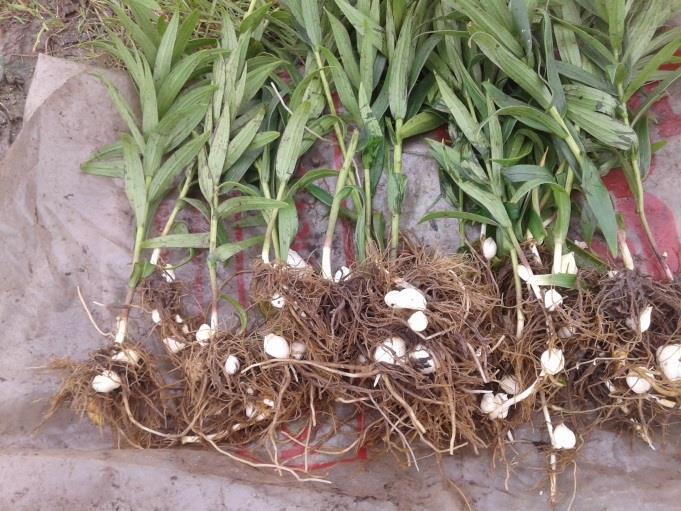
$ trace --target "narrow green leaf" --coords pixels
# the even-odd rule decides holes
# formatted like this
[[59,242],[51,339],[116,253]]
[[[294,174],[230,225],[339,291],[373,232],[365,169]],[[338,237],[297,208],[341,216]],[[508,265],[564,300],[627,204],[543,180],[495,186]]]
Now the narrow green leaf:
[[555,273],[556,274],[536,275],[532,275],[531,282],[536,285],[549,287],[550,286],[561,287],[571,289],[575,288],[576,284],[576,275],[571,274]]
[[489,151],[489,146],[487,141],[479,128],[479,123],[472,117],[464,103],[458,98],[454,92],[439,75],[436,75],[436,79],[440,93],[444,102],[452,116],[457,126],[462,132],[469,142],[485,156]]
[[474,41],[488,58],[536,101],[537,101],[542,108],[547,109],[551,106],[551,102],[552,98],[551,94],[537,73],[526,64],[515,56],[490,35],[479,32],[473,35]]
[[164,33],[157,51],[154,67],[154,81],[159,84],[166,78],[171,68],[174,50],[179,28],[179,14],[175,12]]
[[242,127],[229,143],[227,155],[224,166],[224,170],[228,169],[237,162],[240,157],[249,149],[261,125],[265,115],[266,109],[264,105],[259,106],[255,115],[246,125]]
[[129,135],[122,135],[121,140],[125,163],[125,170],[124,181],[126,194],[133,210],[136,221],[136,225],[138,229],[143,229],[146,223],[147,203],[144,172],[138,149]]
[[552,174],[544,167],[536,165],[513,165],[515,166],[505,167],[502,174],[504,178],[511,183],[516,183],[536,180],[555,181]]
[[336,90],[341,103],[348,112],[355,123],[361,122],[361,117],[358,103],[351,83],[346,73],[341,64],[331,52],[326,48],[321,47],[321,51],[328,63]]
[[433,112],[425,111],[417,114],[404,123],[398,132],[397,135],[399,139],[403,140],[432,131],[433,130],[444,124],[444,121],[440,116]]
[[337,18],[327,11],[327,16],[330,22],[332,32],[338,53],[344,69],[350,81],[355,89],[358,89],[360,84],[360,74],[356,56],[348,33],[344,25]]
[[523,46],[525,53],[528,57],[532,55],[532,34],[530,24],[530,18],[526,0],[510,0],[509,5],[515,29]]
[[278,217],[277,215],[280,255],[281,259],[285,261],[287,258],[290,247],[298,231],[298,216],[295,204],[289,202],[286,206],[278,210]]
[[143,244],[143,248],[147,249],[162,248],[193,248],[200,249],[209,247],[209,233],[191,233],[189,234],[171,234],[153,238],[146,240]]
[[292,114],[284,130],[277,153],[275,163],[275,169],[277,177],[281,183],[287,182],[293,173],[299,157],[305,128],[310,112],[310,102],[304,101]]
[[287,206],[286,202],[269,199],[262,197],[235,197],[227,199],[221,203],[218,208],[218,214],[220,218],[222,218],[233,215],[237,213],[248,211],[261,211],[282,208]]
[[317,169],[308,171],[299,179],[294,182],[289,188],[285,197],[286,200],[293,198],[299,191],[305,188],[310,184],[321,179],[332,177],[336,177],[338,175],[338,171],[334,169]]
[[635,75],[627,86],[622,100],[627,101],[647,83],[651,82],[651,79],[661,66],[669,61],[674,55],[681,45],[681,36],[671,42],[659,51],[653,58],[649,60],[643,68]]
[[208,133],[194,138],[186,143],[176,151],[165,161],[154,175],[149,186],[149,199],[152,203],[161,199],[164,195],[172,186],[174,180],[180,173],[185,168],[191,164],[197,156],[199,152],[205,145],[208,139]]
[[573,104],[568,104],[568,117],[578,126],[583,129],[592,136],[604,144],[617,149],[626,150],[630,149],[638,141],[635,132],[627,125],[604,114],[588,110]]
[[128,104],[118,90],[109,79],[101,75],[96,75],[96,78],[105,86],[114,105],[129,129],[132,136],[140,151],[144,150],[145,144],[144,138],[138,127],[131,110]]
[[408,87],[408,80],[413,60],[413,47],[412,34],[413,12],[407,14],[401,29],[393,57],[390,61],[388,73],[389,93],[389,101],[390,109],[394,119],[405,119],[407,109]]
[[172,62],[174,63],[178,62],[183,55],[189,43],[199,21],[199,11],[192,11],[183,21],[178,30],[172,56]]
[[664,80],[660,82],[652,92],[647,95],[645,100],[641,106],[637,110],[630,125],[636,125],[642,117],[660,98],[672,84],[681,77],[681,67],[667,76]]
[[305,29],[311,44],[314,50],[321,42],[322,37],[321,30],[321,19],[319,11],[319,2],[315,1],[307,1],[303,0],[301,3],[301,9]]
[[419,223],[423,223],[434,220],[443,219],[454,219],[468,221],[483,224],[498,226],[498,223],[492,219],[481,215],[462,211],[442,211],[438,212],[434,212],[424,215],[419,221]]
[[232,242],[223,244],[217,247],[213,255],[214,259],[221,262],[225,262],[232,258],[235,255],[250,248],[260,245],[264,240],[264,236],[255,236],[239,242]]
[[353,26],[357,33],[363,37],[370,35],[376,49],[383,52],[384,44],[383,30],[377,22],[351,5],[345,0],[334,0],[345,17]]

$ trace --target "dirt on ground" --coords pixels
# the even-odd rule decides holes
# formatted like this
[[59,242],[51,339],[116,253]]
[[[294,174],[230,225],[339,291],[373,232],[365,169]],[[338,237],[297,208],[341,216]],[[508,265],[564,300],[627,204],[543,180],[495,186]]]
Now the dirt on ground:
[[5,153],[16,137],[23,123],[24,106],[36,60],[39,53],[81,61],[96,59],[96,54],[88,43],[96,33],[96,27],[101,25],[97,7],[88,0],[2,0],[0,4],[0,161],[4,158]]

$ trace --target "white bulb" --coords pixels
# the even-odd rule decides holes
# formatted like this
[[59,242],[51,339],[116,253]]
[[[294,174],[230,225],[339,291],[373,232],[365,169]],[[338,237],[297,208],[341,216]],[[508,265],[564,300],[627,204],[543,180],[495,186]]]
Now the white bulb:
[[195,335],[196,340],[202,345],[205,345],[211,338],[214,334],[214,330],[207,324],[203,323],[198,329]]
[[240,361],[235,355],[230,355],[226,358],[224,367],[225,371],[228,375],[235,375],[239,371],[240,365]]
[[275,404],[275,402],[271,399],[266,399],[268,398],[264,399],[263,400],[263,404],[271,408],[274,408]]
[[576,444],[576,437],[573,431],[567,426],[563,422],[555,427],[553,434],[554,438],[554,448],[559,449],[573,449]]
[[341,268],[335,272],[334,277],[334,282],[338,283],[338,282],[345,279],[350,276],[351,271],[350,270],[347,266],[341,266]]
[[482,396],[480,407],[482,412],[488,415],[493,419],[503,419],[507,417],[509,412],[508,408],[502,408],[503,403],[508,400],[508,396],[504,393],[499,393],[495,394],[491,393],[487,393]]
[[681,344],[670,344],[658,348],[656,356],[659,367],[662,372],[667,379],[672,382],[676,382],[681,381]]
[[421,374],[428,375],[434,373],[438,368],[438,362],[428,349],[423,344],[418,344],[409,354],[409,359],[411,363]]
[[167,347],[169,351],[173,353],[177,353],[186,347],[186,343],[179,341],[172,337],[168,337],[163,339],[163,344]]
[[411,330],[415,332],[422,332],[427,328],[428,324],[428,320],[425,314],[421,311],[417,311],[410,316],[408,320],[408,324]]
[[626,377],[626,382],[629,388],[636,394],[645,394],[652,388],[652,384],[650,382],[654,377],[653,373],[645,367],[638,367],[636,371],[633,370],[629,371]]
[[532,279],[532,273],[530,269],[523,265],[519,265],[517,269],[517,273],[519,278],[524,281],[526,282]]
[[92,388],[99,393],[108,393],[120,387],[121,385],[121,380],[119,376],[116,372],[106,370],[94,377],[92,381]]
[[176,314],[174,320],[175,318],[175,322],[179,324],[183,323],[183,318],[178,314]]
[[554,312],[563,302],[563,296],[554,289],[550,289],[545,292],[544,299],[544,304],[546,309],[550,312]]
[[284,307],[285,303],[285,299],[281,294],[277,293],[272,296],[271,303],[272,306],[278,309],[282,309]]
[[299,341],[294,341],[291,345],[291,356],[295,359],[299,360],[303,358],[303,357],[306,352],[306,345]]
[[575,328],[571,326],[565,325],[560,328],[557,333],[558,337],[562,339],[567,339],[573,337],[576,332]]
[[123,349],[117,353],[112,356],[112,360],[129,364],[133,366],[137,366],[140,360],[140,355],[137,351],[130,349]]
[[176,277],[175,272],[171,264],[165,264],[163,268],[162,274],[164,279],[167,281],[165,282],[171,283],[175,281]]
[[151,318],[154,323],[159,324],[161,321],[161,317],[160,313],[157,309],[153,309],[151,313]]
[[501,389],[506,393],[512,395],[518,394],[520,391],[520,385],[518,381],[515,377],[511,375],[507,375],[502,378],[499,383]]
[[407,309],[417,311],[423,311],[427,309],[426,297],[419,291],[412,288],[408,288],[397,291],[391,291],[386,294],[384,298],[386,304],[391,307],[397,309]]
[[264,336],[263,343],[264,350],[266,354],[273,358],[280,359],[285,359],[289,358],[290,352],[289,342],[284,338],[278,335],[271,333]]
[[578,269],[575,258],[574,252],[570,252],[561,256],[561,269],[562,273],[571,274],[578,274]]
[[563,370],[565,362],[565,359],[562,350],[553,348],[543,352],[540,359],[543,372],[552,376]]
[[306,263],[303,259],[297,252],[293,250],[289,250],[287,257],[287,265],[294,269],[303,269],[307,267]]
[[387,339],[375,349],[373,356],[374,360],[379,363],[384,363],[390,365],[397,365],[406,353],[406,342],[401,337],[393,337]]
[[639,328],[641,333],[646,332],[649,328],[651,324],[652,314],[653,307],[649,305],[643,310],[640,316],[639,321]]
[[493,259],[497,253],[497,244],[493,238],[486,238],[482,244],[482,251],[483,255],[488,261]]

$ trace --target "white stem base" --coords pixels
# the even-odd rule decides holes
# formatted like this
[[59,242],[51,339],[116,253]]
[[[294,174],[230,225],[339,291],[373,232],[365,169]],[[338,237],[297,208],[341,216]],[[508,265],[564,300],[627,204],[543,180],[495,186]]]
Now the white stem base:
[[324,246],[322,250],[322,275],[324,279],[331,280],[333,277],[331,270],[331,246]]
[[118,344],[122,344],[126,338],[127,328],[127,318],[117,318],[117,331],[115,337],[115,342]]

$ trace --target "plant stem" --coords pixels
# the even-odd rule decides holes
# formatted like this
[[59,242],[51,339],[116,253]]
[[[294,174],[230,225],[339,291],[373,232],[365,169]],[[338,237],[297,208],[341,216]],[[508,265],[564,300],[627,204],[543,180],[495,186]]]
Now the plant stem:
[[[649,244],[656,258],[666,277],[670,282],[674,280],[674,276],[665,259],[659,251],[655,238],[649,225],[645,211],[644,194],[642,179],[637,148],[632,148],[628,153],[631,169],[631,180],[627,179],[630,189],[635,200],[635,207]],[[624,123],[632,128],[629,118],[627,107],[623,100],[624,94],[622,83],[618,83],[617,87],[619,99],[621,103],[621,118]]]
[[[269,254],[270,248],[274,234],[274,230],[278,214],[278,209],[274,209],[271,213],[269,218],[263,243],[261,257],[264,263],[269,264],[270,260]],[[276,199],[280,201],[284,198],[286,189],[286,182],[279,184],[279,187]]]
[[522,307],[522,284],[517,270],[518,268],[518,256],[515,249],[510,251],[514,276],[514,284],[516,295],[516,318],[517,316],[516,335],[519,339],[522,334],[524,329],[525,319]]
[[219,218],[218,217],[218,187],[215,185],[211,207],[208,262],[208,266],[211,290],[211,314],[210,318],[211,336],[214,336],[217,331],[218,323],[218,308],[219,290],[217,280],[217,262],[214,256],[217,246],[217,234]]
[[[185,180],[169,216],[159,236],[164,236],[168,234],[175,222],[177,215],[183,206],[183,201],[190,189],[194,176],[194,167],[192,166],[189,172],[186,173]],[[160,248],[155,248],[149,260],[152,265],[156,265],[158,262],[160,254]]]
[[[398,176],[402,174],[402,140],[399,134],[404,120],[397,118],[395,127],[396,141],[393,153],[393,172]],[[399,241],[400,211],[392,211],[391,238],[391,257],[396,258]],[[402,207],[399,203],[398,207]]]
[[341,168],[337,179],[335,192],[330,212],[322,253],[322,276],[327,279],[332,279],[331,260],[331,248],[341,203],[340,195],[345,186],[349,176],[353,158],[355,153],[359,137],[359,132],[355,130],[350,141],[343,164]]
[[137,286],[139,278],[134,276],[139,272],[139,264],[141,259],[142,247],[144,241],[146,226],[142,225],[137,227],[136,231],[135,240],[132,263],[132,276],[129,281],[124,304],[123,309],[119,318],[115,338],[115,342],[119,344],[123,343],[127,337],[130,308],[132,304]]

